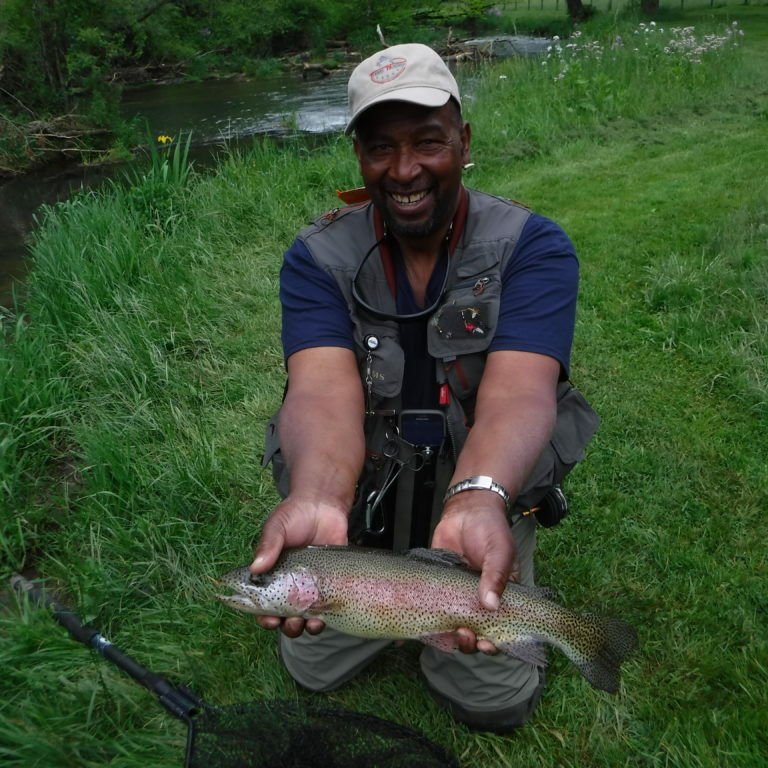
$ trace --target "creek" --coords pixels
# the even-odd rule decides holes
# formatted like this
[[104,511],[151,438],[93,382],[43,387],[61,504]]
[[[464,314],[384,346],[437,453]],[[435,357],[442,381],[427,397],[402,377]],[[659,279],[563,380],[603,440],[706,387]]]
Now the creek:
[[[342,129],[346,120],[346,93],[347,71],[336,71],[325,77],[314,74],[305,79],[296,71],[258,79],[229,79],[144,86],[126,91],[123,100],[123,110],[126,117],[146,120],[148,137],[185,135],[191,131],[194,145],[190,154],[197,167],[213,164],[216,155],[226,147],[245,144],[258,134],[281,137],[318,135]],[[28,239],[35,226],[42,205],[52,205],[65,199],[82,187],[91,188],[110,178],[116,178],[126,167],[126,163],[85,166],[73,163],[57,163],[0,184],[0,307],[12,305],[14,291],[21,294],[25,275],[30,267]]]

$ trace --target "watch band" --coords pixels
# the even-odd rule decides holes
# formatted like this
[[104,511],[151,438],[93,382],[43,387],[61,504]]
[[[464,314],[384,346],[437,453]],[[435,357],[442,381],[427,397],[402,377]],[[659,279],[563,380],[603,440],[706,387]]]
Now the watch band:
[[450,498],[463,491],[472,490],[486,490],[491,491],[499,495],[504,501],[506,506],[509,507],[510,501],[510,496],[506,489],[501,485],[497,483],[489,476],[474,476],[461,481],[448,488],[443,499],[443,503],[447,502]]

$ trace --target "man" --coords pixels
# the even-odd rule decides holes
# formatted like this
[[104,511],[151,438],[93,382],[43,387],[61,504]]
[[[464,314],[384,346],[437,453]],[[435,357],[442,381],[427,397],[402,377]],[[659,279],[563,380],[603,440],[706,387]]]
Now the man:
[[[269,426],[269,450],[284,498],[266,520],[251,569],[256,574],[270,569],[283,548],[315,544],[380,543],[395,547],[430,546],[457,551],[481,575],[479,598],[486,610],[494,611],[509,578],[532,585],[536,519],[527,512],[574,464],[596,426],[592,412],[567,383],[579,268],[571,242],[555,224],[514,203],[463,188],[462,173],[470,158],[470,125],[462,120],[457,83],[439,56],[427,46],[410,44],[385,49],[360,64],[349,78],[350,133],[354,132],[354,146],[369,201],[329,213],[304,230],[286,254],[281,276],[284,345],[289,383],[279,417]],[[465,628],[457,631],[460,654],[424,648],[420,663],[432,695],[457,719],[477,729],[505,732],[529,719],[544,685],[538,667],[503,655]],[[328,691],[345,682],[377,656],[389,643],[351,638],[311,620],[260,617],[263,628],[281,628],[280,653],[288,672],[307,689]],[[577,403],[575,418],[561,420],[558,402]],[[578,423],[558,431],[555,423]]]

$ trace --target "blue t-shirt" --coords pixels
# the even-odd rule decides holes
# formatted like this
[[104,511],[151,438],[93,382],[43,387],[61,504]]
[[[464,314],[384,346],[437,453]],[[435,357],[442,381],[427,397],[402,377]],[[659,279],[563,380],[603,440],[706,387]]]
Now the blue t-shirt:
[[[502,277],[502,295],[497,329],[488,350],[512,350],[532,352],[548,355],[560,361],[562,378],[568,375],[574,327],[578,279],[578,261],[571,241],[559,226],[543,216],[532,214],[528,219]],[[304,244],[297,239],[285,255],[280,277],[280,298],[282,305],[282,339],[285,358],[302,349],[321,346],[335,346],[354,349],[351,319],[346,302],[334,279],[319,267]],[[404,315],[422,310],[416,303],[403,270],[395,258],[397,274],[397,310]],[[411,329],[406,347],[406,370],[423,368],[425,351],[418,352],[419,345]],[[426,304],[431,304],[442,286],[442,275],[439,266],[433,274],[427,291]],[[415,355],[421,358],[421,362],[409,359]],[[407,379],[404,383],[404,392],[408,390]]]

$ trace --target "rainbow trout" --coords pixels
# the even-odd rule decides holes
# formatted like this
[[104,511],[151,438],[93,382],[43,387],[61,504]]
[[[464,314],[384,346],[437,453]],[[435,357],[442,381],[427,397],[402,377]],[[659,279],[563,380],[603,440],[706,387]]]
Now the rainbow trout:
[[457,648],[455,629],[468,626],[478,638],[491,641],[501,652],[543,667],[547,662],[541,643],[548,643],[561,649],[594,687],[613,693],[618,690],[620,664],[638,646],[636,632],[629,624],[615,619],[578,614],[552,601],[549,590],[508,583],[497,612],[482,608],[478,596],[479,574],[470,570],[455,552],[433,549],[416,549],[400,555],[383,550],[368,550],[354,547],[316,546],[285,550],[273,569],[264,575],[252,575],[246,566],[233,570],[217,580],[237,594],[216,596],[230,607],[255,615],[296,616],[321,619],[330,627],[350,635],[367,638],[416,639],[447,653]]

